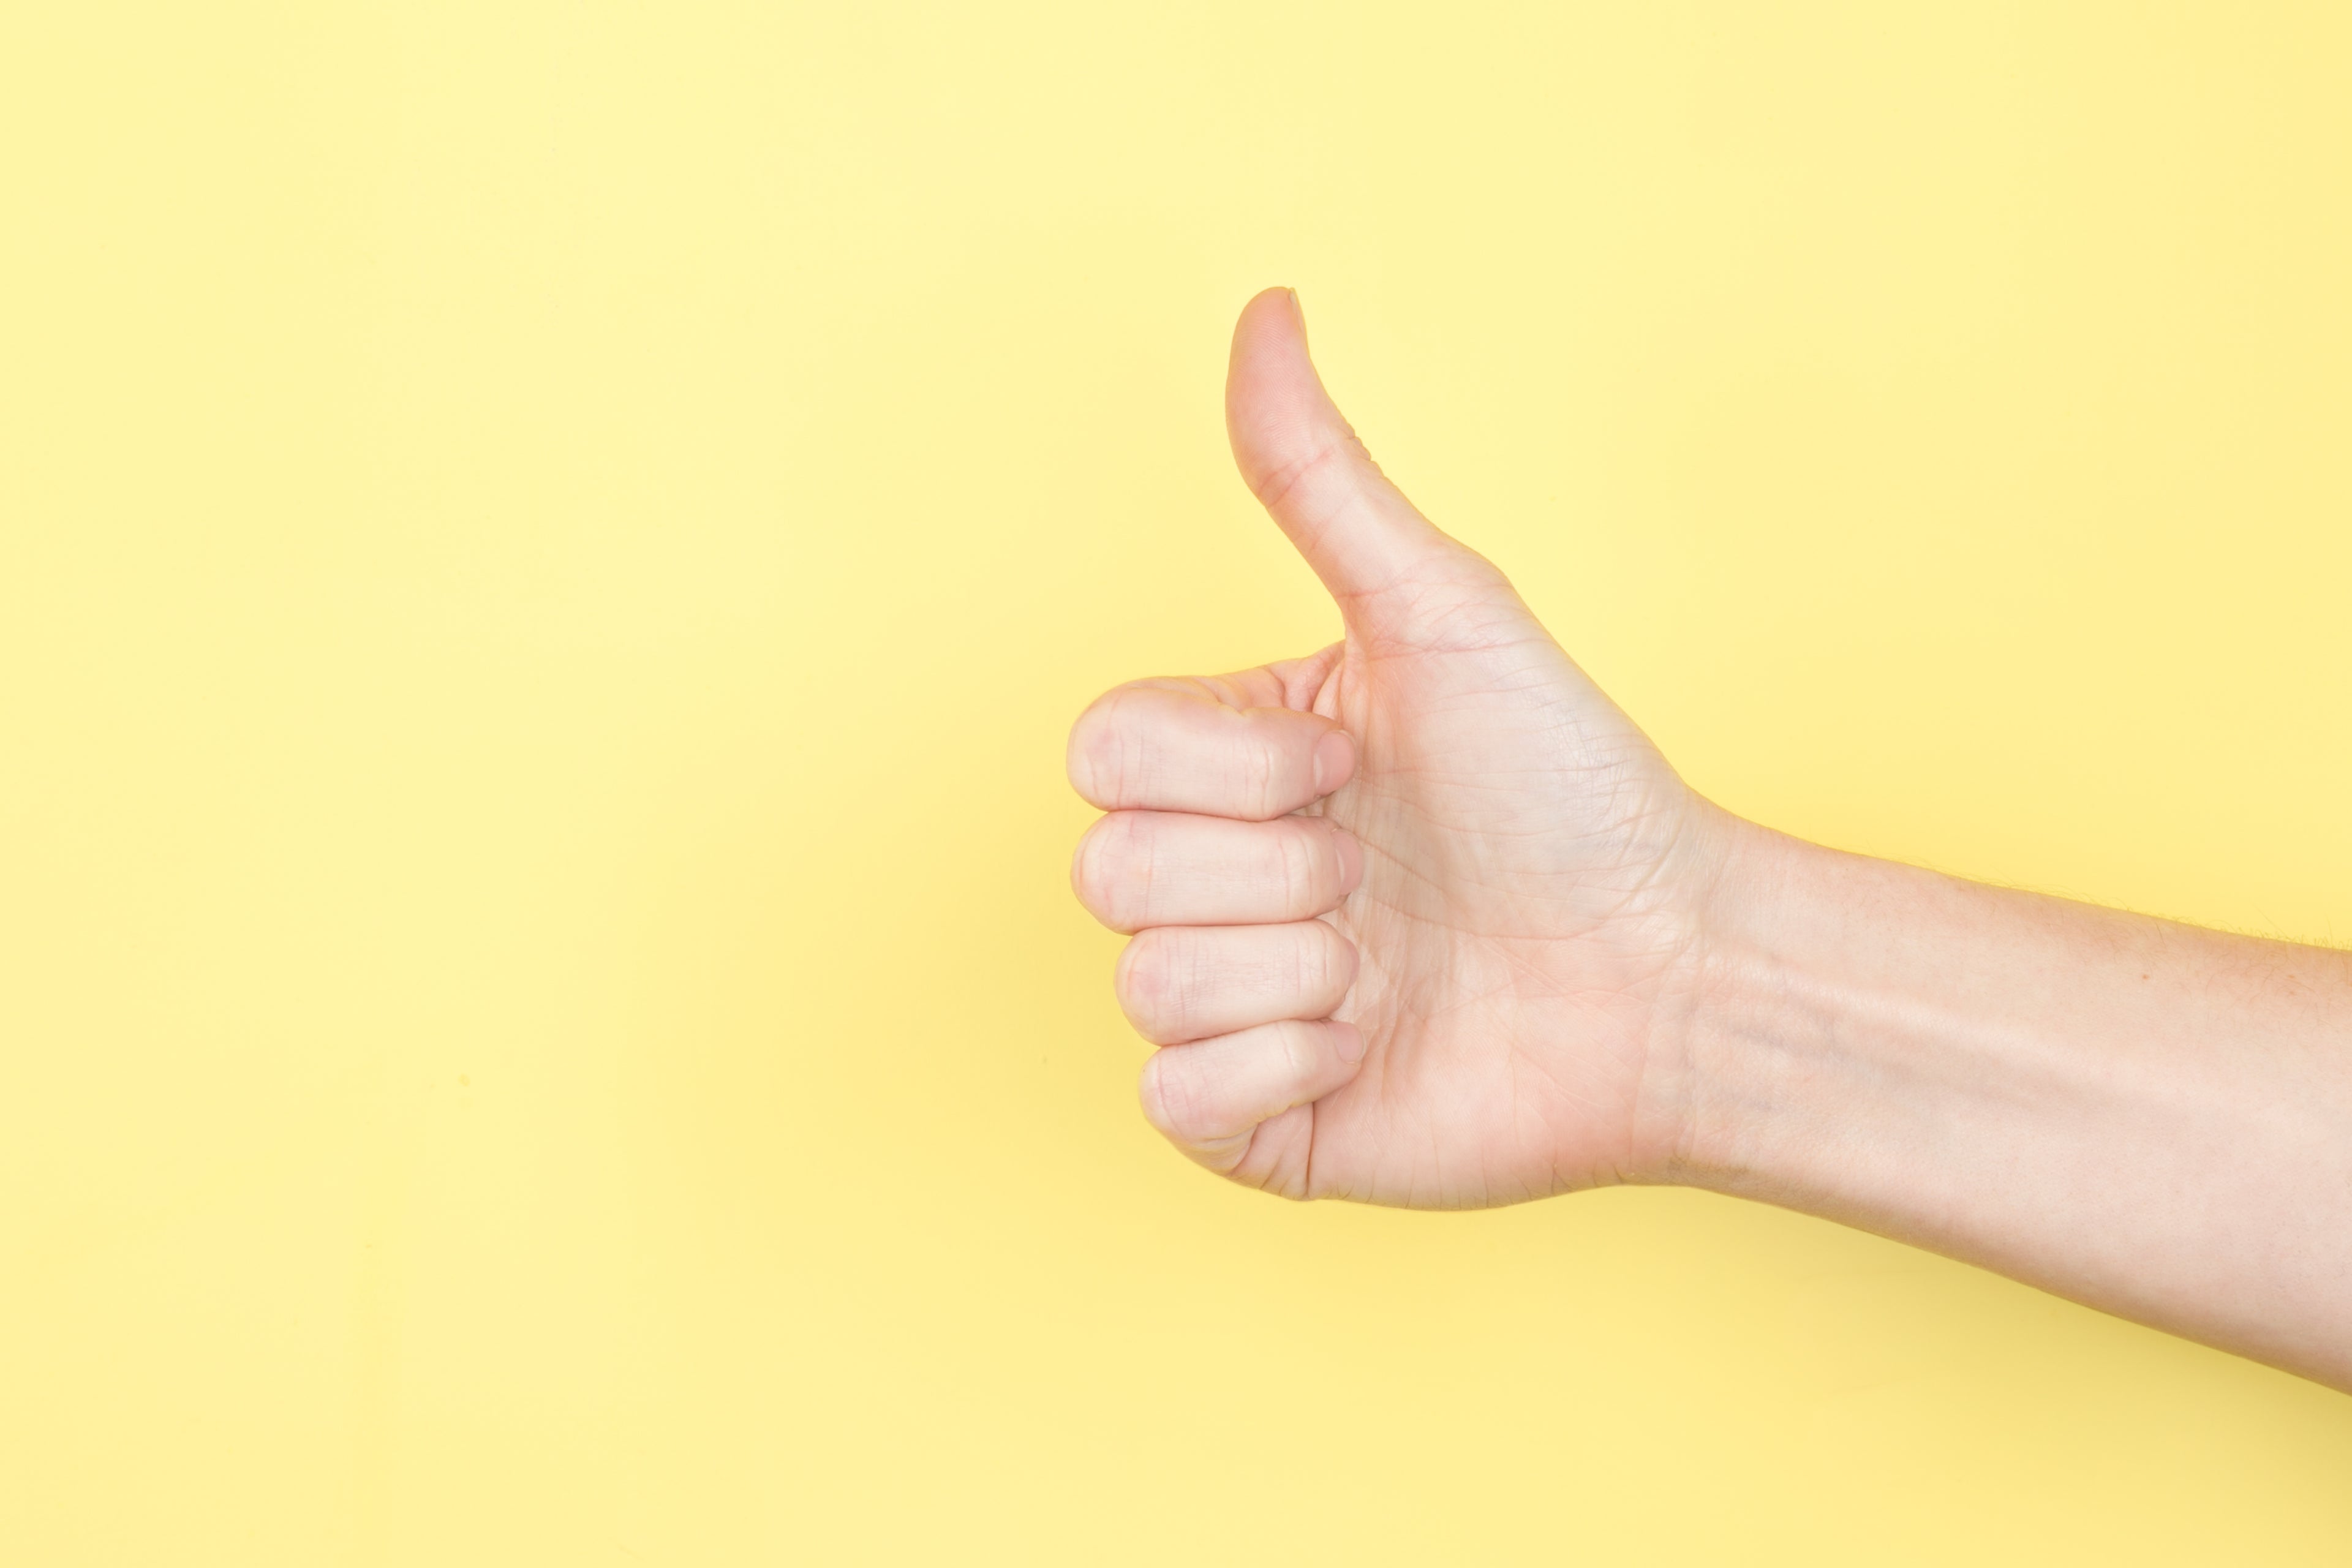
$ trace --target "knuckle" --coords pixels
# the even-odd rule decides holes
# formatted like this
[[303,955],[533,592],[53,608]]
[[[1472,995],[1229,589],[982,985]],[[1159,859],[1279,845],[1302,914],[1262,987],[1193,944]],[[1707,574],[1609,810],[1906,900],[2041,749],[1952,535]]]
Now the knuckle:
[[1116,928],[1124,928],[1139,913],[1148,890],[1150,860],[1149,837],[1136,813],[1113,812],[1097,821],[1082,838],[1073,862],[1073,882],[1082,903],[1101,921]]
[[1243,808],[1252,816],[1264,820],[1282,814],[1281,797],[1281,769],[1275,749],[1261,735],[1245,731],[1241,753]]
[[1186,1011],[1184,987],[1178,976],[1172,939],[1161,929],[1139,932],[1123,952],[1114,976],[1114,993],[1123,1011],[1140,1034],[1158,1042],[1180,1033]]
[[1293,1021],[1282,1026],[1280,1031],[1287,1082],[1296,1089],[1310,1084],[1318,1075],[1322,1030],[1314,1023]]
[[1302,928],[1305,936],[1300,945],[1298,979],[1300,989],[1306,994],[1318,998],[1328,993],[1336,967],[1336,958],[1328,928],[1318,921],[1311,921]]
[[1121,687],[1101,696],[1083,712],[1074,725],[1068,744],[1067,763],[1070,781],[1081,796],[1098,805],[1114,806],[1124,802],[1135,771],[1135,749],[1118,717],[1131,689]]
[[1068,736],[1066,757],[1067,777],[1075,791],[1092,803],[1102,799],[1105,731],[1104,711],[1109,697],[1099,698],[1078,715]]
[[1321,1077],[1324,1058],[1329,1054],[1323,1038],[1332,1031],[1321,1023],[1294,1023],[1291,1026],[1291,1081],[1304,1089]]
[[1140,1078],[1139,1092],[1146,1119],[1165,1136],[1181,1142],[1197,1142],[1200,1111],[1198,1089],[1181,1063],[1165,1050],[1147,1062]]
[[1302,994],[1335,1004],[1353,982],[1357,958],[1354,946],[1325,922],[1318,921],[1304,923],[1297,955],[1297,985]]
[[1286,909],[1302,915],[1313,911],[1318,906],[1318,891],[1320,879],[1318,849],[1311,829],[1300,823],[1284,822],[1277,840],[1281,860],[1281,878]]
[[1073,856],[1070,879],[1079,900],[1093,912],[1100,914],[1099,895],[1104,874],[1102,865],[1105,835],[1104,821],[1098,819],[1080,838]]

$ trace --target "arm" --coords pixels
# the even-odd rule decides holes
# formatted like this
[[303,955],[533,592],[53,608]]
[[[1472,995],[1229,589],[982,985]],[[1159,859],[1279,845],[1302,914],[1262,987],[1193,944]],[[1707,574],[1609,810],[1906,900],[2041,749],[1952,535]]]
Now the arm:
[[1144,1113],[1179,1149],[1226,1178],[1284,1194],[1444,1208],[1512,1202],[1613,1182],[1687,1182],[1826,1215],[1987,1265],[2066,1295],[2352,1389],[2352,956],[2220,934],[1966,882],[1799,843],[1738,819],[1697,795],[1559,647],[1495,567],[1435,529],[1381,475],[1320,386],[1294,298],[1277,289],[1251,301],[1235,331],[1227,424],[1242,475],[1333,595],[1347,635],[1319,653],[1222,678],[1132,682],[1095,703],[1072,731],[1071,781],[1105,816],[1082,840],[1072,871],[1080,900],[1130,942],[1113,980],[1122,1005],[1157,1050],[1141,1075]]
[[2093,1305],[2352,1389],[2352,959],[2342,953],[2220,933],[1961,880],[1753,832],[1727,869],[1686,1039],[1688,1121],[1675,1178],[1835,1218],[1991,1268]]

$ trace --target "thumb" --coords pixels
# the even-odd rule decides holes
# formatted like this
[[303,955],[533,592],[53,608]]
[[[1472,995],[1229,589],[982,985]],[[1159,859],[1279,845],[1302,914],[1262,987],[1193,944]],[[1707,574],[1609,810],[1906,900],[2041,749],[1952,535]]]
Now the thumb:
[[1260,292],[1244,307],[1234,330],[1225,391],[1229,438],[1243,478],[1345,610],[1412,584],[1465,551],[1431,524],[1384,476],[1327,394],[1309,356],[1303,316],[1294,290],[1276,288]]

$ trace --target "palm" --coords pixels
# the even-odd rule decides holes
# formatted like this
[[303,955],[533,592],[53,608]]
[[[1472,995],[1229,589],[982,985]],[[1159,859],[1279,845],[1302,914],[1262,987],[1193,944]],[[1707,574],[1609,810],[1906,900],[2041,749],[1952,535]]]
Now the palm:
[[1362,965],[1344,1015],[1368,1035],[1364,1069],[1337,1092],[1264,1125],[1241,1177],[1302,1165],[1312,1194],[1432,1207],[1511,1202],[1612,1178],[1645,1163],[1640,1089],[1649,1061],[1652,1009],[1686,939],[1676,879],[1657,878],[1696,807],[1655,752],[1582,676],[1486,563],[1464,556],[1465,578],[1422,587],[1432,646],[1387,646],[1379,658],[1346,643],[1305,665],[1321,679],[1311,703],[1362,740],[1356,780],[1322,808],[1365,845],[1364,882],[1330,918],[1358,946]]
[[1234,1179],[1286,1193],[1431,1207],[1504,1203],[1645,1172],[1675,1132],[1644,1088],[1674,1069],[1658,1059],[1659,1022],[1670,1016],[1710,856],[1712,809],[1686,790],[1640,731],[1577,669],[1493,566],[1430,527],[1382,479],[1323,397],[1279,296],[1260,296],[1237,330],[1228,416],[1244,475],[1333,591],[1349,626],[1347,640],[1310,658],[1191,688],[1231,713],[1317,713],[1353,737],[1356,766],[1346,786],[1303,810],[1346,829],[1361,847],[1360,881],[1321,917],[1355,947],[1354,983],[1332,1015],[1361,1031],[1361,1063],[1328,1090],[1265,1115],[1242,1136],[1177,1140]]

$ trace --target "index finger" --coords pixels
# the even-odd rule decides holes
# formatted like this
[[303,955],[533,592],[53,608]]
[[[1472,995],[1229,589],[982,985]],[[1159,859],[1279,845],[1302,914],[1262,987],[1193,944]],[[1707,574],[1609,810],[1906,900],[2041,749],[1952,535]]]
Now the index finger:
[[1086,710],[1074,726],[1068,747],[1068,776],[1080,795],[1100,809],[1175,811],[1248,820],[1269,820],[1297,810],[1340,787],[1354,772],[1354,742],[1333,720],[1285,707],[1235,708],[1190,682],[1133,682],[1107,693]]

